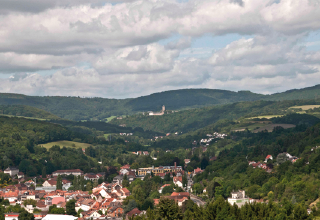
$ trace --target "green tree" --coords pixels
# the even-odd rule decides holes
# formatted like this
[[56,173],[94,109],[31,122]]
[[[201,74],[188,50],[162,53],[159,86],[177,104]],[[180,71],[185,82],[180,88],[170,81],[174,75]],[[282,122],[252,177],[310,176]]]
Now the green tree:
[[203,191],[203,187],[200,183],[196,183],[193,185],[193,189],[196,194],[201,194]]
[[86,191],[91,191],[92,189],[92,184],[89,180],[89,182],[87,182],[86,187]]
[[42,178],[46,178],[46,167],[43,167],[42,172]]
[[171,220],[176,220],[183,219],[183,216],[181,210],[178,205],[178,204],[174,202],[175,201],[170,199],[164,198],[166,199],[160,199],[158,213],[159,211],[159,214],[162,219]]
[[185,173],[182,177],[182,181],[183,187],[186,187],[188,182],[187,176]]
[[167,194],[172,194],[174,190],[172,186],[171,185],[169,186],[165,186],[162,190],[162,194],[166,195]]
[[74,190],[79,190],[79,178],[76,176],[74,176],[73,183]]
[[23,204],[24,206],[31,205],[34,207],[36,207],[37,201],[32,199],[28,199],[24,201],[23,200]]
[[58,190],[62,190],[62,178],[59,174],[57,178],[57,182],[56,189]]
[[69,200],[66,204],[66,213],[67,215],[71,215],[76,216],[77,214],[77,212],[75,210],[75,202],[77,201],[73,200]]
[[24,210],[24,211],[19,214],[18,219],[21,220],[34,220],[35,219],[33,214],[32,213],[28,213],[28,212]]
[[126,173],[123,178],[122,185],[122,186],[126,188],[127,187],[129,187],[129,183]]

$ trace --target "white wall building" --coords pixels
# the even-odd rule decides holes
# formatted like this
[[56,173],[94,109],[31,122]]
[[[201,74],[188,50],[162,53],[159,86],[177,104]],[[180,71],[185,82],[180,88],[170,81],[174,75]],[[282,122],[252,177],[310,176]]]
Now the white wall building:
[[51,214],[49,214],[45,216],[42,220],[76,220],[79,218],[77,217],[76,217],[69,215],[52,214]]
[[10,174],[8,175],[13,176],[18,175],[19,171],[19,169],[15,167],[8,167],[8,168],[4,170],[5,175],[6,174]]

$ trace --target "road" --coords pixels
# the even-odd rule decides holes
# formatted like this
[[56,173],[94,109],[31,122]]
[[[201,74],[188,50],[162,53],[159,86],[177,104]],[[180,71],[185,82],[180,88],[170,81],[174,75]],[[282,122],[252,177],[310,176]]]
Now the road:
[[200,198],[192,194],[190,194],[190,199],[194,202],[199,206],[205,206],[206,202],[205,202]]

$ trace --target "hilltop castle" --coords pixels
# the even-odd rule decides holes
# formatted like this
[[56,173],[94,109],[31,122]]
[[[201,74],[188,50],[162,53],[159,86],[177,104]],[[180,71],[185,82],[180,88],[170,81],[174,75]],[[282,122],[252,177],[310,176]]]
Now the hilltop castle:
[[160,112],[149,112],[149,116],[156,116],[163,115],[165,111],[165,107],[163,104],[162,109]]

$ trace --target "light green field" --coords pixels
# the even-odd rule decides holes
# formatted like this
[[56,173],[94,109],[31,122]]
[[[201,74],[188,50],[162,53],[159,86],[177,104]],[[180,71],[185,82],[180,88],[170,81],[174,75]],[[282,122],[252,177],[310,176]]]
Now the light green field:
[[113,135],[111,134],[104,134],[105,139],[108,139],[110,135]]
[[256,119],[256,118],[260,119],[264,118],[269,119],[277,117],[281,117],[284,115],[263,115],[265,116],[260,116],[248,118],[249,119]]
[[44,144],[42,144],[38,145],[46,148],[49,149],[53,146],[55,145],[59,145],[62,149],[63,146],[73,148],[73,143],[75,146],[75,148],[86,148],[92,145],[89,145],[91,144],[77,142],[62,140],[64,141],[51,142]]
[[109,122],[118,116],[111,116],[105,119],[107,121],[105,122]]
[[315,108],[319,108],[320,106],[320,105],[305,105],[301,106],[293,106],[289,108],[292,108],[301,109],[305,111],[306,110],[312,109]]

